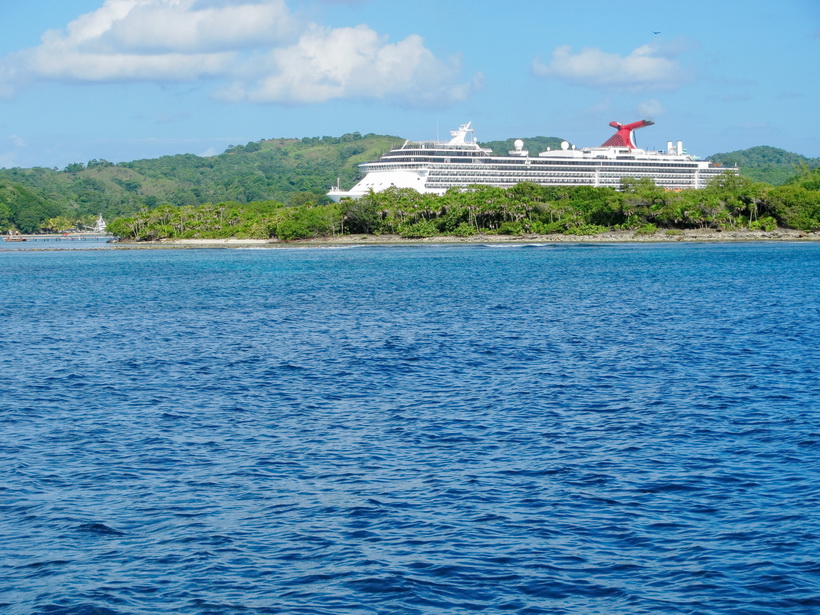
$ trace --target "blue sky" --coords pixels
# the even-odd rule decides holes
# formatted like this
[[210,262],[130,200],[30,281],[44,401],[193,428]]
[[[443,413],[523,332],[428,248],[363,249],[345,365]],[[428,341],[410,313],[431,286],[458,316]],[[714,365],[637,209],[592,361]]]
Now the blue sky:
[[230,145],[274,137],[338,136],[348,132],[387,134],[413,139],[442,138],[459,124],[472,120],[479,141],[535,136],[558,136],[580,146],[599,145],[610,136],[609,122],[651,119],[657,124],[638,133],[638,146],[662,149],[667,141],[682,139],[689,152],[702,156],[766,144],[813,157],[820,156],[820,8],[818,0],[680,1],[408,0],[1,0],[0,5],[0,167],[59,167],[96,158],[117,162],[177,153],[216,154]]

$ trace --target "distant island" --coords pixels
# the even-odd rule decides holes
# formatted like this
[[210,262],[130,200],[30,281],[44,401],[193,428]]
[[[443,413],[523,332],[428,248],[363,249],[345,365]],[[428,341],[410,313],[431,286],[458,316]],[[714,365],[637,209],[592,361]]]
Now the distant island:
[[[86,225],[100,214],[111,221],[109,230],[128,239],[228,237],[296,239],[353,233],[394,234],[405,237],[480,233],[511,234],[553,232],[592,233],[607,229],[767,228],[776,226],[810,231],[818,228],[817,173],[820,161],[765,146],[709,157],[715,161],[740,166],[741,177],[695,194],[665,192],[648,183],[635,182],[619,192],[610,189],[581,187],[541,187],[523,184],[507,190],[483,187],[432,198],[392,190],[357,202],[332,205],[326,197],[327,188],[337,182],[353,185],[361,162],[375,159],[404,139],[392,136],[352,133],[337,137],[316,137],[300,139],[270,139],[233,146],[217,156],[178,155],[116,164],[103,160],[71,164],[63,169],[0,169],[0,233],[12,229],[23,233],[60,232]],[[560,137],[534,137],[526,140],[534,149],[555,147]],[[513,139],[481,143],[501,153],[512,148]]]

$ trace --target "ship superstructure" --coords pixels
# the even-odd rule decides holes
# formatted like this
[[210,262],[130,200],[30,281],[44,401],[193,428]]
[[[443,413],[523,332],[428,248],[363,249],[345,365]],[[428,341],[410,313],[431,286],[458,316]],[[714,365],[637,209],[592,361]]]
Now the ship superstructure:
[[337,185],[327,195],[336,201],[346,198],[358,198],[372,191],[379,192],[391,187],[412,188],[421,193],[442,194],[452,187],[463,188],[472,185],[487,185],[507,188],[526,181],[542,185],[599,186],[620,187],[621,179],[650,177],[660,187],[672,190],[703,188],[716,176],[728,172],[738,172],[735,167],[724,167],[691,156],[684,150],[682,141],[668,142],[666,151],[642,150],[635,145],[634,130],[654,124],[649,119],[629,124],[609,123],[617,132],[599,147],[579,149],[563,141],[561,149],[550,150],[531,156],[520,139],[515,141],[515,149],[506,155],[495,155],[491,150],[481,147],[474,137],[470,122],[451,132],[450,141],[409,141],[385,154],[377,161],[360,164],[364,177],[347,192]]

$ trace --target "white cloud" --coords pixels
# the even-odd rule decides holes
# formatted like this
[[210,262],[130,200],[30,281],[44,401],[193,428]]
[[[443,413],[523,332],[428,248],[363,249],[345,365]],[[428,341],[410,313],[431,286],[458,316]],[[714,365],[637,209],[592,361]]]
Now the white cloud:
[[415,103],[430,104],[463,100],[477,85],[478,77],[471,83],[455,84],[461,67],[455,58],[446,62],[437,58],[425,47],[422,39],[414,34],[394,45],[366,25],[332,29],[317,26],[310,27],[295,45],[273,50],[265,63],[265,74],[249,83],[237,83],[220,93],[224,98],[268,102],[312,103],[341,98],[398,98]]
[[94,53],[75,53],[55,54],[45,50],[37,50],[31,55],[30,65],[39,78],[66,81],[106,82],[125,81],[187,81],[224,74],[229,68],[235,56],[230,53],[200,54],[179,54],[175,53],[146,55],[118,53],[114,54]]
[[294,103],[312,103],[341,98],[369,98],[399,100],[413,104],[450,102],[463,99],[478,86],[480,76],[459,84],[460,64],[457,59],[441,60],[426,48],[420,36],[412,35],[396,43],[364,25],[333,29],[300,21],[292,14],[284,0],[106,0],[101,7],[70,22],[65,29],[46,32],[39,46],[0,58],[0,98],[11,98],[27,84],[42,81],[106,83],[128,81],[174,82],[213,79],[233,83],[218,90],[217,95],[225,100]]
[[205,3],[200,0],[106,0],[102,7],[69,23],[64,31],[52,30],[43,35],[41,45],[5,58],[3,64],[35,79],[100,82],[129,80],[162,81],[192,80],[223,75],[231,71],[242,49],[255,45],[289,42],[296,39],[298,29],[283,0],[273,0],[239,3],[227,1]]
[[225,4],[213,3],[209,5],[199,0],[109,0],[99,14],[118,5],[126,5],[113,12],[117,14],[94,39],[95,46],[121,51],[149,53],[185,52],[196,53],[232,50],[293,41],[298,34],[299,23],[293,18],[283,0],[274,0]]
[[533,60],[532,71],[537,77],[554,78],[585,86],[613,88],[628,90],[663,90],[676,89],[689,78],[676,59],[676,55],[685,51],[687,46],[683,44],[664,45],[654,44],[640,46],[626,56],[605,52],[596,48],[583,48],[579,53],[574,53],[569,45],[559,46],[553,51],[551,60],[545,64],[538,57]]

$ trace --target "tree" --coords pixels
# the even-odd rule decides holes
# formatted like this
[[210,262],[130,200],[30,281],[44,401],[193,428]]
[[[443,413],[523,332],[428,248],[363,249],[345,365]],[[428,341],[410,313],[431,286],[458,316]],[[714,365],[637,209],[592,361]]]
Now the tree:
[[372,191],[358,199],[345,199],[341,204],[342,220],[344,231],[348,233],[360,233],[367,234],[380,232],[382,219],[380,215],[382,196]]
[[820,230],[820,190],[810,190],[801,185],[786,185],[771,189],[770,198],[772,213],[780,225],[801,230],[810,231]]
[[62,233],[70,230],[76,227],[76,222],[65,216],[55,216],[57,217],[50,218],[44,221],[41,225],[41,230]]
[[12,228],[12,215],[11,208],[4,202],[0,201],[0,232],[4,232],[11,228]]
[[621,180],[620,185],[622,194],[621,201],[621,212],[626,223],[632,226],[645,224],[654,222],[665,205],[664,190],[656,185],[653,179],[648,177],[636,178],[628,177]]

